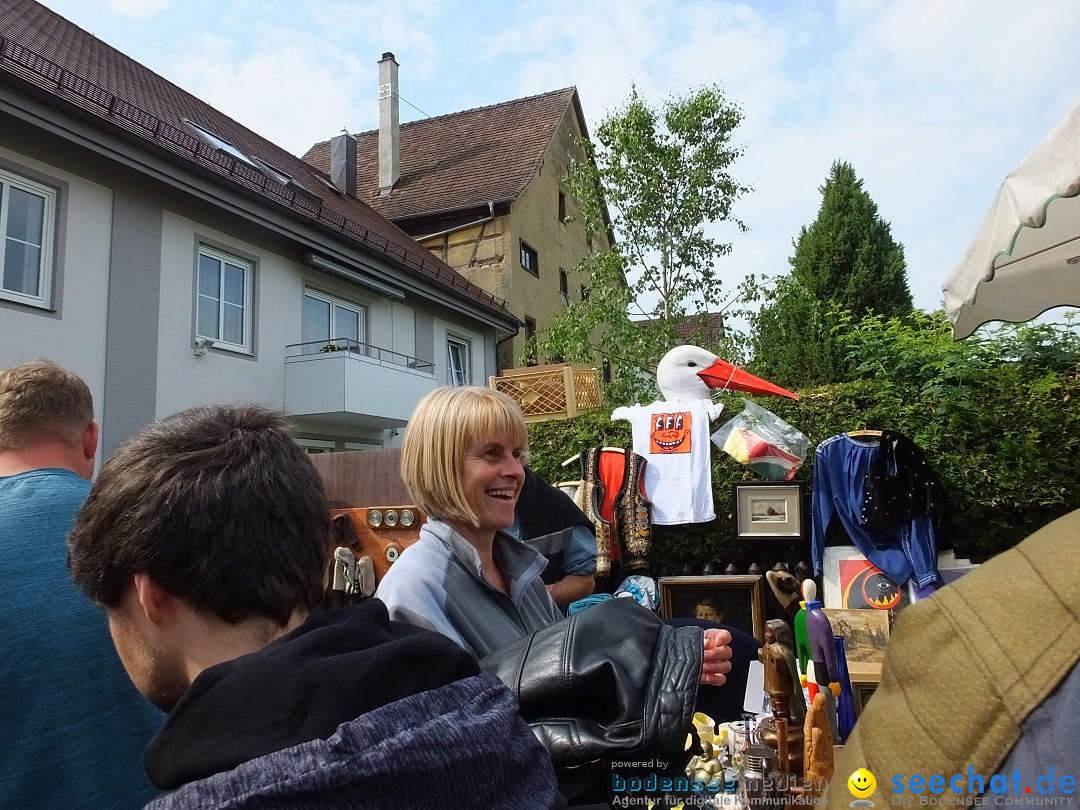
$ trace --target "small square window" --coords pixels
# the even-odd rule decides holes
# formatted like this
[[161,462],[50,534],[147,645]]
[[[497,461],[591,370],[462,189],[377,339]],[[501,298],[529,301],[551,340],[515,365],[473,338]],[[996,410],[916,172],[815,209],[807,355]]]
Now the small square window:
[[182,120],[205,142],[215,149],[228,155],[235,160],[261,171],[262,167],[230,142],[214,133],[201,125],[187,119]]
[[527,271],[538,277],[539,275],[539,263],[537,251],[522,240],[520,243],[520,265]]
[[307,287],[304,292],[303,308],[301,320],[303,354],[309,354],[342,350],[370,355],[370,349],[367,343],[367,307],[341,299]]
[[11,173],[0,171],[0,297],[40,307],[50,307],[53,269],[52,247],[55,224],[56,190]]
[[303,438],[294,438],[294,440],[307,454],[311,455],[329,453],[335,452],[336,448],[335,441]]
[[567,218],[566,203],[566,195],[560,190],[558,193],[558,218],[560,222],[565,222]]

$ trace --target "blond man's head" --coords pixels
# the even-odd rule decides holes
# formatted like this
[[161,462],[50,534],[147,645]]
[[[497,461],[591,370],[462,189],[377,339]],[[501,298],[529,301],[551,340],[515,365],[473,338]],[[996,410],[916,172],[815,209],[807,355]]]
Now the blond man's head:
[[74,446],[81,442],[94,418],[92,395],[87,385],[80,377],[48,360],[37,360],[0,371],[0,450],[19,450],[40,444],[56,442]]

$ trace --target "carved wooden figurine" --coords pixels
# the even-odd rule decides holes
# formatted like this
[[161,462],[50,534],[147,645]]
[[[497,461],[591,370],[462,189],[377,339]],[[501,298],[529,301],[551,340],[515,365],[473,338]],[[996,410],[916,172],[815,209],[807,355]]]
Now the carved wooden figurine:
[[834,750],[832,734],[829,722],[826,695],[819,691],[807,713],[804,729],[806,742],[804,758],[804,778],[808,786],[809,795],[823,793],[834,773]]
[[779,752],[782,746],[777,730],[777,719],[787,720],[787,755],[786,772],[799,775],[803,772],[804,746],[803,725],[806,709],[791,642],[791,632],[783,620],[769,620],[765,632],[765,644],[758,653],[764,667],[764,685],[772,706],[773,718],[764,720],[759,731],[762,742]]

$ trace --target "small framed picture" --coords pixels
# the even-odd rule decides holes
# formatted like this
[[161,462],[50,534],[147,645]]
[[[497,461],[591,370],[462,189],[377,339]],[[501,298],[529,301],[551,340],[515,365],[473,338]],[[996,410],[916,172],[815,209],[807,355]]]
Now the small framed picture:
[[804,540],[804,496],[802,483],[780,482],[737,482],[732,485],[733,531],[735,539],[793,541]]
[[866,609],[885,611],[902,609],[911,602],[906,588],[898,586],[876,567],[854,546],[826,546],[824,550],[822,563],[823,581],[823,606],[827,608]]
[[659,579],[660,613],[662,618],[694,618],[720,622],[755,636],[760,641],[764,642],[764,585],[762,575],[731,575],[727,576],[691,576],[663,577]]

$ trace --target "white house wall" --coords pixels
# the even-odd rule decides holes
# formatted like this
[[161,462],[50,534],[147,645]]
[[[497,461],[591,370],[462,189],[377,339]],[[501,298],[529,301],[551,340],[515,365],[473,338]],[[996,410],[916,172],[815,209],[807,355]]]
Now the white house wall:
[[[162,223],[162,271],[158,358],[158,368],[167,372],[158,375],[157,419],[189,406],[218,402],[254,402],[281,409],[284,403],[283,379],[286,344],[299,342],[302,286],[297,268],[274,254],[200,223],[166,211]],[[214,348],[201,357],[193,352],[197,253],[200,244],[205,244],[254,263],[253,356]]]
[[466,381],[472,385],[487,387],[487,375],[494,372],[494,365],[488,366],[486,360],[486,347],[483,335],[458,322],[446,320],[437,317],[433,319],[436,355],[434,359],[436,379],[439,385],[448,385],[447,340],[452,337],[468,342],[470,350],[470,379]]
[[416,348],[417,343],[416,334],[416,316],[413,308],[396,302],[391,304],[391,317],[392,333],[391,337],[394,350],[413,357],[417,357]]
[[[163,225],[162,266],[168,270],[162,274],[159,367],[169,369],[169,374],[159,376],[157,418],[193,405],[215,402],[257,402],[277,408],[285,407],[285,357],[300,350],[287,348],[302,341],[301,324],[304,290],[310,288],[367,308],[368,343],[381,348],[412,355],[415,341],[395,340],[394,318],[412,325],[410,309],[333,278],[260,247],[174,213],[165,212]],[[201,243],[254,263],[253,356],[214,348],[201,357],[193,352],[197,249]],[[382,444],[385,431],[346,428],[298,418],[298,430],[302,436],[345,442],[359,439]]]
[[56,238],[53,312],[0,300],[0,369],[45,356],[80,375],[88,384],[94,397],[96,417],[101,420],[105,377],[105,314],[107,305],[113,202],[111,189],[0,146],[0,166],[60,189]]

